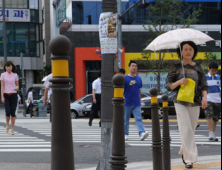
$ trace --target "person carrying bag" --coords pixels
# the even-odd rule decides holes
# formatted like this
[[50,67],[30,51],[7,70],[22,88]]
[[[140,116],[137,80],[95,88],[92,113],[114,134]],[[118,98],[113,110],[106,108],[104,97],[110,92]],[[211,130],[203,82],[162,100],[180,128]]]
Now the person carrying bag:
[[196,44],[190,41],[180,43],[180,47],[178,50],[178,54],[179,58],[182,58],[182,62],[177,64],[173,65],[169,72],[166,85],[167,89],[171,91],[175,91],[177,93],[177,97],[174,99],[177,116],[179,129],[181,137],[182,145],[179,154],[182,155],[183,162],[185,163],[187,169],[193,169],[193,164],[197,162],[198,154],[197,146],[195,142],[195,131],[198,124],[199,117],[200,113],[200,107],[201,103],[204,110],[207,106],[207,96],[208,86],[203,68],[200,64],[193,62],[198,53],[198,48]]

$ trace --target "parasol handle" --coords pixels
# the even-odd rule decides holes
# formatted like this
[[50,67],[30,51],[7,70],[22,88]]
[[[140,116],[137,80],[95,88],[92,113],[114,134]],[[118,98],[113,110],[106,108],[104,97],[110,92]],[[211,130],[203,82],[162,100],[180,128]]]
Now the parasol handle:
[[185,75],[185,71],[183,59],[182,52],[181,44],[179,44],[180,51],[181,55],[182,66],[184,78],[186,78]]

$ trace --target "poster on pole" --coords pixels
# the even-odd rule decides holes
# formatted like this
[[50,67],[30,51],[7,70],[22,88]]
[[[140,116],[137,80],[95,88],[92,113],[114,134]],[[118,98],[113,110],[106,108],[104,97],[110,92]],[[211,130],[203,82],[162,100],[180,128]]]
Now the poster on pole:
[[117,22],[117,14],[114,14],[110,12],[106,13],[103,13],[100,15],[99,28],[100,41],[101,47],[101,53],[104,54],[116,54],[117,52],[117,30],[116,26]]

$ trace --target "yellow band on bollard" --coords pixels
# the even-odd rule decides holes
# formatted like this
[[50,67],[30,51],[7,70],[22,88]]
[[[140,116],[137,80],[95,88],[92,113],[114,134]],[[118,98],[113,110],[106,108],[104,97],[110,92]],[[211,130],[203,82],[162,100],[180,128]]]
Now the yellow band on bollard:
[[168,107],[168,102],[163,102],[163,107]]
[[53,66],[53,72],[52,70],[53,74],[53,77],[69,77],[69,65],[68,60],[53,60],[53,64],[52,68]]
[[158,101],[157,97],[151,97],[151,103],[153,104],[154,103],[158,103]]
[[122,88],[114,88],[114,98],[123,98],[123,94],[124,92],[123,93],[124,89]]

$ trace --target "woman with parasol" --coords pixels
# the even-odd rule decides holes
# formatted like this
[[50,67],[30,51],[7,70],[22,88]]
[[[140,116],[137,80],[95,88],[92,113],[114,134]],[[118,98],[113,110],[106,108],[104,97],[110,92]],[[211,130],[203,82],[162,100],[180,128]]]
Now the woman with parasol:
[[197,45],[202,45],[209,41],[213,41],[213,39],[207,35],[199,31],[191,29],[179,29],[170,31],[156,38],[145,50],[150,50],[155,51],[167,49],[177,49],[178,55],[181,60],[178,64],[173,65],[169,72],[166,85],[168,90],[175,91],[179,95],[174,99],[176,110],[177,116],[179,129],[181,137],[182,145],[179,154],[182,155],[183,162],[185,163],[187,169],[193,169],[193,164],[197,162],[198,155],[197,146],[195,142],[195,131],[198,124],[199,117],[200,111],[200,104],[204,110],[207,106],[207,95],[208,87],[204,71],[201,65],[194,62],[194,60],[198,53],[198,49]]
[[[184,102],[185,101],[180,101],[175,98],[174,103],[175,101],[175,105],[177,116],[179,129],[181,137],[182,142],[182,146],[180,150],[179,154],[183,156],[184,163],[186,164],[186,168],[191,169],[193,168],[193,163],[197,162],[198,154],[197,147],[195,141],[195,131],[198,124],[199,117],[200,113],[200,103],[202,103],[202,107],[204,110],[207,106],[207,95],[208,87],[204,71],[201,65],[193,62],[197,55],[197,47],[195,43],[191,41],[181,43],[181,47],[183,62],[185,70],[185,77],[184,79],[183,67],[182,63],[180,63],[173,65],[169,72],[167,80],[167,89],[179,93],[180,87],[182,85],[188,85],[188,78],[194,80],[196,85],[195,88],[195,92],[194,103]],[[178,54],[181,58],[180,50],[178,48]],[[201,100],[202,97],[202,102]]]

